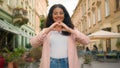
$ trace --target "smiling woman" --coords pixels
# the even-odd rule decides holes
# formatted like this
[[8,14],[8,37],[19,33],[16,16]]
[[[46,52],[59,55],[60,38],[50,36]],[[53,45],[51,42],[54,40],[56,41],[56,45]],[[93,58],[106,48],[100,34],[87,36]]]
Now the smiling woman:
[[89,42],[90,41],[88,37],[84,34],[80,32],[76,29],[75,29],[68,12],[65,7],[61,4],[55,4],[50,8],[47,19],[45,23],[45,26],[41,32],[36,36],[31,38],[30,41],[31,45],[35,47],[36,45],[36,47],[42,44],[43,46],[42,52],[41,63],[40,68],[80,68],[79,62],[76,50],[76,46],[75,44],[76,42],[80,43],[84,45],[87,45]]

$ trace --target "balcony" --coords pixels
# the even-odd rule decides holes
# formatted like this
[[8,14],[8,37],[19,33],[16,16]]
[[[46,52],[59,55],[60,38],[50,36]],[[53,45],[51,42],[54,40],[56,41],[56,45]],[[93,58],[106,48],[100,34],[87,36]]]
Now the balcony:
[[21,26],[28,23],[27,12],[27,10],[25,10],[22,8],[14,8],[13,11],[13,24],[16,25]]
[[96,5],[99,6],[101,4],[101,0],[97,0]]

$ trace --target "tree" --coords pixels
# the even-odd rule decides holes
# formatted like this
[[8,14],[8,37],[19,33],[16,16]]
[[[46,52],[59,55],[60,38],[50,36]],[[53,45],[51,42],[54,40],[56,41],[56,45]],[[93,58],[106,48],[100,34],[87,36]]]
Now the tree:
[[44,24],[46,19],[43,15],[41,18],[40,16],[40,25],[41,31],[44,27]]

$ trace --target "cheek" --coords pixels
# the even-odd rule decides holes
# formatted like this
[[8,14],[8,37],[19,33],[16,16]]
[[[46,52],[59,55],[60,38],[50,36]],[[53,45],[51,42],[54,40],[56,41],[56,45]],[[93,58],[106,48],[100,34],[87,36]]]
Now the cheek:
[[52,18],[53,20],[57,17],[53,15]]
[[62,21],[64,21],[64,17],[63,16]]

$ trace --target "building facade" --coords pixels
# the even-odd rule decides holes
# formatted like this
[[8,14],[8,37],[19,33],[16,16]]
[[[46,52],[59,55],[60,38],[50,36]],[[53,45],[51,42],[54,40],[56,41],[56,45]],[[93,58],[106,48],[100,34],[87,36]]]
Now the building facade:
[[[37,6],[38,7],[42,7],[44,8],[42,8],[38,8],[40,9],[43,11],[39,11],[37,10],[36,5],[36,2],[40,0],[1,0],[0,1],[0,50],[5,47],[6,47],[12,50],[15,48],[19,47],[22,48],[20,47],[26,48],[26,49],[30,47],[29,41],[30,37],[34,36],[35,34],[36,36],[36,31],[41,29],[37,26],[36,27],[37,23],[39,25],[38,23],[41,23],[37,21],[40,20],[36,18],[36,15],[37,13],[39,18],[41,16],[39,15],[44,15],[47,13],[41,13],[47,10],[43,10],[42,9],[46,9],[47,7],[43,5],[41,5]],[[46,5],[47,1],[45,0],[44,2]],[[39,2],[39,4],[43,4],[43,2]],[[39,14],[40,13],[42,14]]]
[[39,33],[41,29],[40,28],[42,18],[46,18],[47,11],[48,1],[46,0],[36,0],[36,1],[35,5],[36,3],[35,8],[35,12],[36,10],[35,15],[35,20],[36,22],[35,29],[34,29],[36,34],[38,34]]
[[[120,0],[79,0],[79,2],[75,10],[73,15],[72,16],[72,20],[75,26],[82,32],[88,35],[99,30],[104,30],[112,32],[116,32],[119,33],[120,31]],[[116,43],[118,39],[106,39],[108,40],[103,41],[105,40],[100,40],[99,42],[95,42],[91,45],[96,44],[99,48],[99,44],[102,44],[103,45],[103,49],[104,51],[117,50]]]

